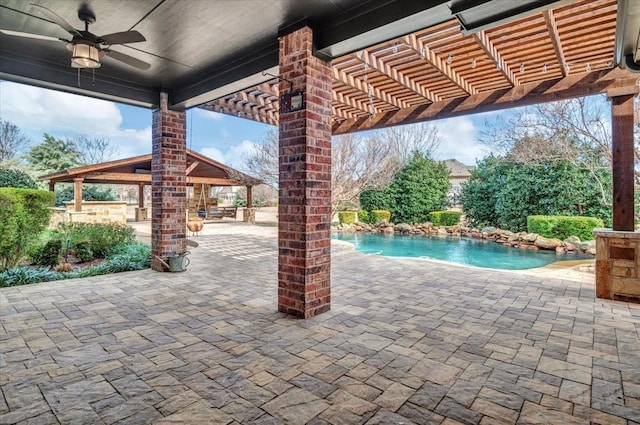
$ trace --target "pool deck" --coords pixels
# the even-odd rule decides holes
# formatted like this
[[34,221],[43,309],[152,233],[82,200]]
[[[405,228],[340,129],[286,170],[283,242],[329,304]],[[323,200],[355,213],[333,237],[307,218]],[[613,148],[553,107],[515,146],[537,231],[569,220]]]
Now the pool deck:
[[361,255],[342,243],[332,245],[332,311],[308,320],[295,319],[276,312],[277,264],[276,228],[224,221],[205,226],[207,234],[192,238],[199,246],[191,248],[191,265],[185,273],[157,273],[150,270],[0,289],[0,423],[54,424],[414,424],[640,424],[640,305],[596,299],[592,274],[564,275],[559,271],[522,273],[478,269],[432,261]]

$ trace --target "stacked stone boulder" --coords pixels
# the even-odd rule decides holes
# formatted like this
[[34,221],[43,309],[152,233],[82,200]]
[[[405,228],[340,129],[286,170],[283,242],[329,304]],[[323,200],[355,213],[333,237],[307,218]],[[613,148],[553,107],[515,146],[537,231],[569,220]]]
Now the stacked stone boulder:
[[413,225],[405,223],[394,224],[384,221],[374,224],[359,223],[351,224],[342,224],[334,227],[333,230],[341,232],[358,232],[391,234],[437,236],[467,237],[488,240],[509,247],[525,250],[553,250],[562,254],[583,254],[596,255],[595,241],[581,241],[577,236],[571,236],[564,240],[553,238],[547,238],[534,233],[520,232],[516,233],[492,227],[486,227],[482,229],[477,229],[458,225],[454,226],[434,226],[429,222]]

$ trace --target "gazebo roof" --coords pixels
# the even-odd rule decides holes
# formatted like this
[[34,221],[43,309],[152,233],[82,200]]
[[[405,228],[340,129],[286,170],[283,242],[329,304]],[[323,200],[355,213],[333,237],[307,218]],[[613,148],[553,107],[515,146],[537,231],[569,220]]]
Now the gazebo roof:
[[[148,154],[118,160],[72,168],[41,176],[39,180],[48,180],[52,183],[65,182],[71,182],[81,178],[87,183],[130,184],[136,184],[140,183],[151,184],[151,167],[152,155]],[[208,184],[216,186],[253,186],[263,183],[259,180],[194,151],[187,149],[186,153],[187,159],[186,181],[188,185],[199,184]]]

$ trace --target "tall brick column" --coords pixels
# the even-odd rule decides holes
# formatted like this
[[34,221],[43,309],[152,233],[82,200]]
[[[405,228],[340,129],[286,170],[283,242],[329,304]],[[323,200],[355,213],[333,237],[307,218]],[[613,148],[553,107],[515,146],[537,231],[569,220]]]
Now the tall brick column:
[[[312,56],[312,30],[306,26],[281,37],[279,68],[281,77],[293,83],[292,92],[303,91],[306,104],[301,110],[287,113],[280,112],[279,125],[279,206],[278,307],[279,311],[305,318],[312,317],[330,309],[330,231],[331,209],[331,71],[330,64]],[[281,82],[281,94],[289,89],[287,82]]]
[[169,256],[185,253],[186,249],[186,117],[185,111],[173,111],[168,109],[168,98],[167,93],[161,93],[159,109],[153,111],[152,142],[152,222],[152,269],[159,271],[167,270],[155,256],[159,257],[166,261]]

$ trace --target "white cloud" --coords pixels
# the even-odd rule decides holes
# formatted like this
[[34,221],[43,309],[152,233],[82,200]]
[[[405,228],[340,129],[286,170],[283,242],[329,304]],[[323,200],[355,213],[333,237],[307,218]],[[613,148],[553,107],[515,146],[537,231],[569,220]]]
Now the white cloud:
[[200,108],[196,108],[195,107],[194,112],[196,116],[217,121],[221,120],[225,117],[224,116],[223,114],[212,111],[207,110]]
[[[117,151],[119,158],[151,153],[151,126],[141,129],[122,128],[123,118],[117,105],[113,102],[10,82],[2,81],[0,85],[0,117],[16,125],[37,144],[45,132],[56,137],[69,138],[82,134],[92,137],[106,137]],[[149,124],[151,124],[151,116],[149,112]]]
[[490,153],[489,149],[478,142],[475,137],[477,129],[469,117],[457,117],[433,122],[439,133],[442,137],[443,141],[439,148],[437,153],[438,159],[455,159],[467,165],[474,165],[476,161],[486,156]]
[[253,142],[249,140],[244,140],[239,144],[230,146],[224,155],[220,149],[213,147],[205,147],[200,150],[200,153],[233,168],[240,170],[243,168],[243,160],[245,155],[255,149],[255,146]]

